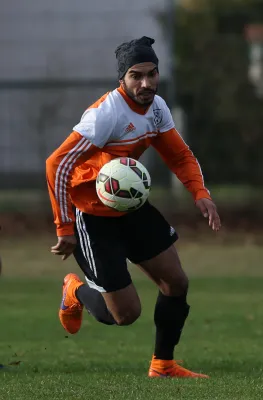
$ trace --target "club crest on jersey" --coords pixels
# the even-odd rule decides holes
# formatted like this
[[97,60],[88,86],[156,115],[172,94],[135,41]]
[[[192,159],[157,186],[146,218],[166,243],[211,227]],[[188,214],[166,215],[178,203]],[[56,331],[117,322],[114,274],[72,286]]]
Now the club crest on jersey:
[[163,113],[161,109],[155,109],[153,110],[154,116],[154,121],[155,125],[159,125],[162,121],[163,117]]

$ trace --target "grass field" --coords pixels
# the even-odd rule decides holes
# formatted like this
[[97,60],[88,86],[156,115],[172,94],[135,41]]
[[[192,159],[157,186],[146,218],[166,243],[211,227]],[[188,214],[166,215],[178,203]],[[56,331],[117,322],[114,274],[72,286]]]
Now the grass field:
[[10,366],[0,369],[0,399],[6,400],[107,399],[164,399],[224,400],[233,399],[263,399],[263,348],[262,344],[263,328],[263,248],[248,243],[241,246],[233,243],[223,247],[218,241],[203,244],[179,243],[179,251],[190,280],[189,302],[191,306],[191,312],[186,324],[181,342],[176,352],[176,358],[184,360],[184,366],[210,374],[211,380],[149,380],[146,375],[153,348],[154,330],[152,315],[157,291],[144,277],[142,273],[132,267],[132,274],[142,300],[143,312],[140,320],[130,327],[110,327],[99,324],[86,314],[82,330],[75,336],[67,336],[57,320],[57,310],[61,294],[61,282],[65,273],[77,270],[73,259],[63,263],[57,258],[49,254],[49,248],[53,243],[51,237],[37,239],[17,239],[2,241],[0,251],[3,261],[3,275],[0,280],[1,327],[0,334],[0,363]]

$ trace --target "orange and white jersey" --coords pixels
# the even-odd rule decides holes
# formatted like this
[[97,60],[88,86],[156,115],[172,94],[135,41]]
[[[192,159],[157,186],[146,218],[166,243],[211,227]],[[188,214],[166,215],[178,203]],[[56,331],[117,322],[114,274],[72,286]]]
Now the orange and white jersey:
[[137,160],[150,145],[154,146],[170,169],[174,172],[192,194],[195,200],[202,198],[210,198],[209,193],[204,185],[201,169],[197,161],[188,147],[174,127],[174,123],[170,111],[162,97],[156,95],[150,107],[146,110],[139,106],[128,97],[121,87],[107,93],[85,111],[79,123],[73,127],[73,131],[65,141],[47,160],[47,182],[58,236],[74,234],[74,214],[72,208],[72,204],[83,212],[101,216],[120,216],[124,214],[107,207],[101,203],[97,196],[95,185],[98,172],[105,163],[117,157],[131,157]]
[[93,144],[100,148],[105,146],[109,149],[117,146],[121,146],[123,151],[130,151],[132,145],[157,136],[159,134],[170,130],[175,127],[169,110],[165,102],[161,97],[156,95],[153,103],[146,112],[140,106],[136,106],[132,100],[123,97],[121,89],[117,89],[107,94],[96,108],[89,108],[83,115],[80,122],[73,129],[87,139]]

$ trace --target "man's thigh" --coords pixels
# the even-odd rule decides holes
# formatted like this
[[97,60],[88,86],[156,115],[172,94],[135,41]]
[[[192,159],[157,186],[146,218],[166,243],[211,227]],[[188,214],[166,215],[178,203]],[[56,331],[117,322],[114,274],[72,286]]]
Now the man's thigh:
[[133,284],[127,267],[126,254],[126,245],[121,232],[119,218],[98,217],[86,214],[76,209],[76,229],[77,245],[74,254],[76,260],[85,275],[88,285],[102,294],[105,300],[107,307],[118,324],[125,325],[132,323],[139,317],[141,308],[139,298]]
[[119,223],[118,218],[97,217],[92,215],[86,214],[77,209],[76,212],[76,220],[75,231],[77,240],[77,244],[74,255],[77,262],[84,273],[89,286],[101,292],[113,292],[126,287],[131,283],[131,278],[127,268],[125,244],[119,232]]
[[175,295],[181,295],[187,291],[188,284],[188,280],[186,274],[182,268],[180,260],[176,249],[174,245],[173,245],[155,257],[149,260],[140,262],[139,265],[143,272],[156,283],[159,287],[163,294],[171,296]]
[[147,203],[140,209],[127,217],[125,226],[128,233],[129,239],[127,244],[128,248],[128,258],[134,263],[140,266],[143,271],[157,284],[162,292],[167,295],[179,295],[187,290],[188,280],[182,268],[179,257],[174,244],[178,238],[174,228],[170,225],[159,211],[153,206]]
[[144,261],[151,260],[171,247],[178,238],[176,231],[166,220],[160,212],[153,206],[147,202],[141,209],[128,215],[123,218],[123,229],[126,233],[125,238],[128,251],[127,253],[127,257],[132,263],[139,264]]

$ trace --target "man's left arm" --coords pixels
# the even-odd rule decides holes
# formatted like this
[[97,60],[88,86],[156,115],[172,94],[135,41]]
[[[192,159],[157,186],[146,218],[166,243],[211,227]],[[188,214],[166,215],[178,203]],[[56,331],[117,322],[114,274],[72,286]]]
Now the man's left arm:
[[177,177],[192,194],[197,206],[205,217],[209,217],[209,226],[211,226],[213,230],[219,230],[220,226],[220,219],[217,212],[216,207],[212,200],[208,190],[205,187],[202,172],[198,162],[189,148],[175,128],[173,128],[152,139],[151,144],[158,152],[171,171],[176,174]]

